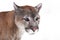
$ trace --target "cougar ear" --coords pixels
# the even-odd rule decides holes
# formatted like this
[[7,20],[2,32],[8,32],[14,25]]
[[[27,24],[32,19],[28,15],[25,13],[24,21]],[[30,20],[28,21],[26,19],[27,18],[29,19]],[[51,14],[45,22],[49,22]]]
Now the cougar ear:
[[15,4],[15,1],[14,4],[14,8],[15,10],[19,9],[19,6]]
[[14,9],[16,13],[21,12],[24,10],[19,6],[14,3]]
[[36,10],[39,12],[40,8],[41,10],[42,4],[43,3],[39,3],[36,7],[35,5]]

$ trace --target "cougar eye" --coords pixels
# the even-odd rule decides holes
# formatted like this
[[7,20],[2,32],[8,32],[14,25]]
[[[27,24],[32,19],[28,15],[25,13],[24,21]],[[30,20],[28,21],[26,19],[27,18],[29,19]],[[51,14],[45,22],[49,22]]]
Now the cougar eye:
[[26,21],[29,21],[29,19],[27,18],[23,19]]
[[36,21],[39,19],[37,16]]

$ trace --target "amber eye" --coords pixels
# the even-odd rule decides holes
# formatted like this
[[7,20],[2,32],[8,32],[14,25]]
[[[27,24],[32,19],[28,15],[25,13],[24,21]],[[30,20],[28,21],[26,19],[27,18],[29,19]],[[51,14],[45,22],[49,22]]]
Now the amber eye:
[[39,19],[37,16],[36,21]]
[[28,18],[24,18],[25,21],[29,21],[29,19]]

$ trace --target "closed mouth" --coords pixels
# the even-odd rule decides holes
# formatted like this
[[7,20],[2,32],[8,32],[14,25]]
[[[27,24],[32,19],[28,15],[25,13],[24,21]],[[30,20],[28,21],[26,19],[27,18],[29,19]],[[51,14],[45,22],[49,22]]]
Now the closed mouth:
[[31,30],[34,32],[31,34],[35,34],[33,33],[40,28],[36,27],[29,27],[31,28],[28,27],[24,29],[26,30],[24,31],[29,32]]

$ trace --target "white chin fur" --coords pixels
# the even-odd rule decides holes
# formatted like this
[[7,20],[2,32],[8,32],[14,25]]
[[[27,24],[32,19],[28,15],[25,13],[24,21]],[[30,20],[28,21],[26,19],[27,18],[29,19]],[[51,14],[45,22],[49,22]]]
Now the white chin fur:
[[29,29],[27,30],[30,35],[34,34],[39,31],[38,30],[38,28],[34,33],[31,29]]

